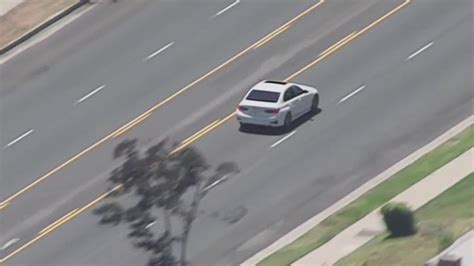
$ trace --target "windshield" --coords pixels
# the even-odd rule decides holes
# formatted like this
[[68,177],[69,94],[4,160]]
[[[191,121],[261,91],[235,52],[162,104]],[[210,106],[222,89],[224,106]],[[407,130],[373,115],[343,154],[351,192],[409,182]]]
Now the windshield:
[[246,99],[248,100],[266,102],[277,102],[280,94],[277,92],[273,92],[256,90],[252,90]]

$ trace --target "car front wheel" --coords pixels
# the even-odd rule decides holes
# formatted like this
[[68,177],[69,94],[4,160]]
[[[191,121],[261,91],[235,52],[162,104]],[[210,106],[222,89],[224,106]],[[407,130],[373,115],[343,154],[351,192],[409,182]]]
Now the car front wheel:
[[313,112],[316,112],[318,110],[319,106],[319,95],[317,94],[316,93],[313,97],[311,108],[312,113]]

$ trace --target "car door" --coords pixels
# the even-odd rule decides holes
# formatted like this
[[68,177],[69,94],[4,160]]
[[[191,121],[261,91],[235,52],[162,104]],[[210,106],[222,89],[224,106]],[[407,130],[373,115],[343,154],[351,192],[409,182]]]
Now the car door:
[[306,97],[307,95],[304,90],[299,87],[295,85],[294,85],[289,88],[290,89],[293,91],[293,95],[295,95],[295,100],[294,98],[295,106],[297,112],[295,115],[299,117],[300,116],[307,112],[308,104],[309,106],[308,99],[310,97]]
[[289,106],[293,118],[296,118],[299,114],[300,110],[298,109],[300,108],[297,102],[296,96],[294,90],[290,87],[284,92],[283,99],[284,103]]

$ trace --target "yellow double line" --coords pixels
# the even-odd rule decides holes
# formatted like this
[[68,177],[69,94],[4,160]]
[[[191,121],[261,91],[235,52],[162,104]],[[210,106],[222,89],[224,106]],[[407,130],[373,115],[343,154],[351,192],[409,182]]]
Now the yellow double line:
[[[288,82],[301,74],[307,70],[320,62],[335,52],[351,42],[358,37],[386,19],[407,5],[412,1],[410,0],[406,0],[387,13],[359,31],[355,31],[340,40],[329,47],[319,54],[319,55],[316,59],[282,81]],[[182,149],[208,134],[214,129],[218,127],[213,125],[212,129],[202,130],[201,129],[199,136],[187,141],[187,142],[180,145],[181,149]],[[222,120],[226,121],[235,116],[237,112],[233,111],[235,112],[231,113]],[[203,128],[206,129],[207,127]]]
[[262,46],[268,42],[276,36],[282,33],[288,29],[289,29],[291,25],[289,24],[282,27],[273,33],[268,35],[262,39],[253,46],[253,49],[256,49]]
[[227,116],[221,119],[216,120],[188,138],[184,141],[175,149],[171,152],[171,155],[187,147],[210,132],[216,128],[220,126],[226,122],[230,119],[235,115],[235,111]]
[[292,25],[295,22],[301,18],[308,14],[315,9],[325,2],[325,0],[322,0],[317,3],[306,10],[302,13],[298,15],[298,16],[287,22],[278,28],[261,39],[249,48],[254,49],[256,49],[262,46],[277,36],[289,29]]
[[120,128],[116,131],[114,133],[111,137],[113,139],[118,137],[123,134],[129,130],[142,122],[150,116],[151,116],[151,113],[144,113],[130,122]]
[[97,198],[79,209],[77,208],[68,213],[57,220],[51,224],[47,226],[38,233],[36,237],[26,243],[3,258],[0,259],[0,264],[5,262],[22,251],[41,239],[42,238],[63,225],[77,216],[86,210],[90,208],[114,192],[120,189],[124,185],[117,185],[117,186]]
[[273,39],[292,26],[297,21],[316,9],[323,4],[327,0],[321,0],[313,5],[297,16],[271,32],[253,44],[232,57],[223,63],[181,89],[149,109],[136,118],[117,129],[111,133],[72,157],[65,162],[38,178],[33,182],[21,189],[4,200],[0,204],[0,210],[1,210],[12,204],[13,199],[14,200],[40,183],[80,158],[87,153],[91,151],[107,141],[118,137],[141,123],[151,116],[152,113],[161,107],[166,104],[204,80],[249,52],[263,45]]
[[[285,79],[285,81],[289,81],[323,60],[324,59],[352,41],[356,38],[375,26],[410,3],[412,0],[405,0],[405,1],[378,19],[359,31],[354,32],[345,37],[331,46],[321,53],[319,55],[315,60]],[[52,232],[72,219],[99,202],[112,193],[121,188],[122,184],[118,186],[98,197],[80,209],[75,209],[62,217],[55,222],[41,230],[38,236],[6,256],[0,260],[0,264],[6,261],[39,240],[46,235]],[[206,135],[236,115],[234,111],[222,119],[216,120],[194,134],[182,142],[171,154],[175,153],[185,148]]]

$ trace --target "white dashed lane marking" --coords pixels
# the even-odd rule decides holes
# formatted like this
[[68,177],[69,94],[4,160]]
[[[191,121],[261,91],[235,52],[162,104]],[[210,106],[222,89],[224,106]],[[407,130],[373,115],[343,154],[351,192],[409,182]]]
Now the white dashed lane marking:
[[12,239],[7,242],[2,246],[1,245],[0,250],[5,250],[16,243],[21,239],[18,238],[14,238]]
[[406,60],[410,60],[427,49],[431,47],[434,43],[435,42],[431,42],[429,43],[418,50],[412,54],[408,57],[407,58]]
[[213,16],[212,18],[214,18],[226,12],[232,8],[233,7],[240,3],[240,0],[235,0],[234,2],[225,8],[221,10],[214,15]]
[[21,140],[25,138],[34,132],[34,131],[35,130],[31,129],[29,130],[13,140],[3,147],[6,148],[11,147],[13,145],[17,143]]
[[273,144],[272,144],[270,148],[273,148],[277,146],[285,141],[291,137],[295,134],[296,134],[297,131],[296,130],[292,132],[287,135]]
[[347,100],[352,97],[356,94],[363,90],[366,86],[364,85],[360,87],[346,96],[342,98],[339,102],[340,103],[341,103]]
[[151,54],[143,60],[146,61],[147,61],[160,54],[169,48],[174,45],[174,42],[171,42],[169,43],[163,47]]
[[81,103],[82,102],[89,98],[100,91],[104,88],[105,88],[105,85],[103,85],[95,89],[86,95],[81,98],[78,101],[77,100],[75,104]]

